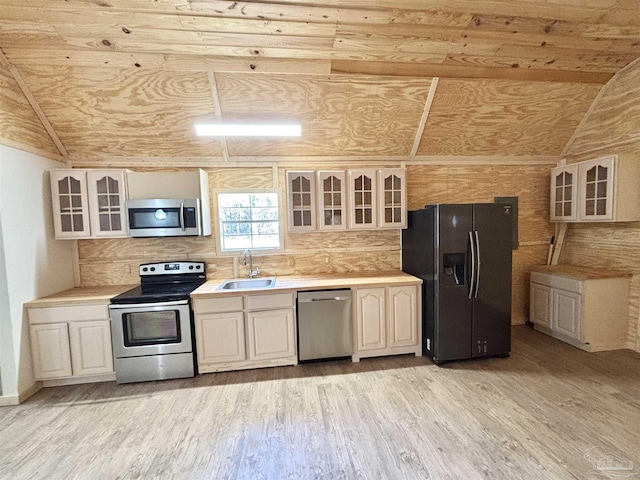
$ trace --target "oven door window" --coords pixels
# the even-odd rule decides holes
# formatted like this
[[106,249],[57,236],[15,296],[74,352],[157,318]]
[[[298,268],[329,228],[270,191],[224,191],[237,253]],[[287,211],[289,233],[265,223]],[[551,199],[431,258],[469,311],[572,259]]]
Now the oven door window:
[[127,313],[123,314],[124,343],[126,347],[163,344],[181,343],[180,320],[180,315],[178,310],[163,310],[155,312],[143,312]]

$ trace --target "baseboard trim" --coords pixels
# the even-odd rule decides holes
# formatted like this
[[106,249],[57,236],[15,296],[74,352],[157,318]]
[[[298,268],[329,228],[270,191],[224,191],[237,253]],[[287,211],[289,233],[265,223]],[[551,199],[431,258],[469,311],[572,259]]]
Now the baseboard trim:
[[36,393],[43,388],[42,382],[37,382],[29,388],[23,392],[16,396],[0,396],[0,406],[15,406],[21,404]]

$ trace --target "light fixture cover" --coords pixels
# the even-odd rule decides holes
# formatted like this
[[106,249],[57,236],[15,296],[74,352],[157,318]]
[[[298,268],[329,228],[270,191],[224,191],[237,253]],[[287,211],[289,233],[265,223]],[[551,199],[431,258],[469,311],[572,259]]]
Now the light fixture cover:
[[203,123],[195,125],[197,136],[237,136],[260,137],[290,137],[301,136],[301,126],[294,124],[212,124]]

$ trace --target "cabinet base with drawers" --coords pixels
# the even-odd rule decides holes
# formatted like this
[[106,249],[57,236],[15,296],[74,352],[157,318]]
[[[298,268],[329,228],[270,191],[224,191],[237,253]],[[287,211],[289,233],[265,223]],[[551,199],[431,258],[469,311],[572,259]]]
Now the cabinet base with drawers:
[[630,274],[568,265],[537,267],[531,272],[530,295],[530,319],[535,329],[586,351],[592,352],[627,348]]

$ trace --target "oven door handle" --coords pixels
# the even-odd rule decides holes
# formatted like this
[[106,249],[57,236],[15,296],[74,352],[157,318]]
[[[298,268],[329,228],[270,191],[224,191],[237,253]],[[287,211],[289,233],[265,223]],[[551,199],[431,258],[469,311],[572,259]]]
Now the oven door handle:
[[188,305],[189,300],[180,300],[176,301],[165,302],[145,303],[121,304],[110,304],[108,309],[135,309],[153,307],[177,306],[180,305]]
[[186,224],[184,216],[185,213],[184,208],[184,201],[182,201],[180,205],[179,221],[181,230],[184,231],[185,231],[185,224]]

